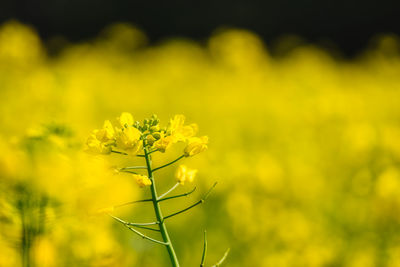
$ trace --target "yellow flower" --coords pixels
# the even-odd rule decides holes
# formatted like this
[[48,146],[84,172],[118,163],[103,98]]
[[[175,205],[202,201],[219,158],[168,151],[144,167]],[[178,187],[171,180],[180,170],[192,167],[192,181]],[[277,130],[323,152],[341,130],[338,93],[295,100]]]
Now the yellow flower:
[[206,136],[202,136],[204,137],[195,137],[189,138],[188,143],[185,149],[184,150],[184,155],[187,157],[195,155],[207,149],[208,147],[207,145],[208,141],[208,137]]
[[194,123],[192,123],[192,124],[184,126],[182,128],[180,132],[185,138],[189,138],[195,136],[198,130],[198,125]]
[[167,149],[172,145],[173,141],[173,140],[172,136],[165,136],[165,134],[166,133],[162,132],[160,134],[160,139],[155,142],[154,143],[154,148],[155,148],[159,151],[164,153],[166,150]]
[[95,130],[89,137],[87,140],[87,147],[86,151],[91,153],[98,154],[107,154],[111,153],[111,146],[110,144],[105,142],[101,142],[97,137],[98,130]]
[[175,115],[173,119],[170,119],[170,121],[169,128],[171,132],[175,131],[183,127],[185,119],[185,117],[186,116],[178,114],[180,115]]
[[189,138],[194,136],[197,132],[198,128],[197,124],[184,125],[185,118],[184,115],[175,115],[173,119],[170,120],[170,123],[168,129],[170,132],[173,139],[173,142],[185,141]]
[[190,169],[188,168],[184,165],[180,165],[177,170],[176,174],[176,178],[179,183],[183,185],[186,182],[184,181],[192,182],[197,172],[197,170],[195,169]]
[[119,118],[117,118],[121,126],[121,127],[125,128],[124,127],[132,126],[134,122],[133,116],[129,113],[127,112],[123,112]]
[[147,176],[138,174],[133,174],[133,176],[136,180],[136,181],[140,187],[150,186],[152,183],[151,181]]
[[114,206],[109,206],[111,207],[107,207],[99,209],[94,213],[99,215],[102,214],[108,214],[114,212],[114,208],[115,210]]
[[109,120],[106,120],[104,123],[103,128],[97,131],[96,133],[96,137],[98,140],[102,142],[106,142],[111,140],[114,138],[115,134],[114,128]]
[[130,154],[134,155],[138,153],[142,146],[142,143],[140,139],[141,135],[141,132],[137,129],[133,127],[128,127],[120,130],[118,130],[118,132],[116,140],[117,147],[122,149],[126,151]]

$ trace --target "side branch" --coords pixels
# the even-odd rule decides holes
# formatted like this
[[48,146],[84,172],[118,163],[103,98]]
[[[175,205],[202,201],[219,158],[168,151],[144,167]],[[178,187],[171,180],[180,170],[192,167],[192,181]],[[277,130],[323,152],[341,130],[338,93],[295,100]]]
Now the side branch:
[[158,229],[153,228],[145,226],[135,225],[132,226],[134,227],[144,229],[153,231],[160,232],[160,230]]
[[211,267],[219,267],[226,259],[230,251],[230,248],[227,249],[227,250],[219,262],[218,262],[214,265]]
[[109,214],[109,216],[116,220],[117,221],[125,225],[132,226],[142,226],[155,225],[160,223],[158,222],[141,223],[135,223],[127,222],[119,218]]
[[131,227],[127,226],[127,228],[143,238],[144,239],[146,239],[155,243],[167,246],[169,244],[149,237],[143,234],[135,229]]
[[124,167],[119,169],[119,171],[123,171],[135,169],[147,169],[147,167],[145,166],[131,166],[129,167]]
[[160,196],[159,195],[158,199],[162,199],[164,197],[177,188],[180,184],[181,183],[177,183],[166,192]]
[[[132,231],[143,238],[158,244],[164,245],[168,245],[169,244],[152,238],[147,236],[135,229],[130,226],[134,226],[142,228],[149,229],[149,227],[146,227],[142,225],[158,224],[158,222],[150,223],[141,223],[143,224],[137,223],[130,223],[123,220],[117,217],[110,215],[113,218],[124,225],[125,226],[130,230]],[[157,231],[156,229],[152,229],[152,230],[156,230]]]
[[177,212],[164,217],[164,221],[166,219],[174,216],[184,212],[196,206],[205,202],[205,201],[208,197],[211,192],[215,187],[217,184],[217,182],[213,183],[215,184],[207,191],[207,193],[203,196],[204,197],[192,205],[182,210]]
[[196,189],[196,187],[194,187],[191,191],[181,194],[169,197],[162,198],[157,201],[159,202],[171,199],[182,197],[187,196],[193,193]]
[[166,164],[156,168],[151,171],[154,172],[157,170],[161,169],[170,165],[176,162],[185,157],[185,155],[181,155],[181,156],[174,160]]
[[113,150],[110,151],[113,153],[124,155],[129,155],[127,153]]
[[[148,152],[147,155],[149,155],[153,153],[158,151],[158,149],[155,149],[155,150]],[[135,155],[138,157],[146,157],[146,155],[140,154]]]
[[151,199],[144,199],[140,200],[132,201],[117,205],[114,206],[114,208],[118,208],[124,206],[137,203],[147,202],[151,202],[153,200]]

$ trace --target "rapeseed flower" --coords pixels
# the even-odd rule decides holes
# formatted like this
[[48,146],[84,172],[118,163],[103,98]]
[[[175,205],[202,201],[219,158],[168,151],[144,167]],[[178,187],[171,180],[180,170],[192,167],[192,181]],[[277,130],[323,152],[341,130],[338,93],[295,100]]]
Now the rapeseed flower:
[[199,170],[193,169],[191,169],[184,165],[180,165],[177,170],[175,175],[178,182],[183,185],[186,181],[191,182],[193,182],[194,178],[198,171]]
[[193,137],[188,139],[188,142],[186,147],[184,150],[184,154],[186,157],[193,156],[204,151],[208,148],[207,143],[208,145],[208,138],[207,136],[203,136],[201,137]]

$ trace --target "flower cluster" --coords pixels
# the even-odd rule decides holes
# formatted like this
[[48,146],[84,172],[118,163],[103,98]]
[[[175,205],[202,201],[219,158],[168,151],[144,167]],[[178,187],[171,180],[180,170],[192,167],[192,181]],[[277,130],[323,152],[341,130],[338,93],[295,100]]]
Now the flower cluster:
[[199,127],[195,124],[185,125],[185,117],[182,115],[176,115],[170,121],[168,126],[161,128],[159,124],[159,120],[155,114],[149,119],[145,119],[142,125],[139,121],[134,121],[133,117],[130,113],[124,112],[117,119],[118,126],[113,126],[109,120],[105,121],[102,129],[94,130],[87,141],[87,151],[98,154],[108,154],[112,152],[120,152],[132,155],[136,155],[142,150],[144,145],[149,147],[149,149],[156,150],[160,152],[164,152],[174,144],[178,142],[185,142],[186,146],[184,150],[184,156],[189,157],[195,155],[207,149],[208,136],[195,137]]
[[[138,156],[139,154],[143,154],[145,148],[152,153],[157,152],[163,153],[174,144],[180,142],[186,143],[183,154],[180,158],[193,156],[207,149],[208,137],[206,136],[197,137],[196,134],[198,130],[197,124],[193,124],[185,125],[185,117],[182,115],[176,115],[170,120],[168,125],[164,127],[160,126],[158,117],[154,115],[149,119],[145,119],[142,124],[138,121],[134,120],[132,115],[127,112],[123,112],[116,120],[116,127],[108,120],[104,121],[103,128],[94,130],[89,137],[87,141],[87,151],[96,154],[105,154],[116,153],[134,156]],[[197,170],[190,169],[183,165],[180,165],[176,173],[176,179],[179,184],[183,184],[187,181],[192,182],[196,174]],[[140,187],[148,186],[152,184],[151,180],[145,175],[134,173],[134,178]]]

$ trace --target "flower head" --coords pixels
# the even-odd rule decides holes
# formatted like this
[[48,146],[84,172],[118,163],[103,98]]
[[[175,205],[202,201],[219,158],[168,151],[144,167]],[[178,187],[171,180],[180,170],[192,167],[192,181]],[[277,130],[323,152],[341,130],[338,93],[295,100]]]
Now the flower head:
[[176,178],[179,183],[183,185],[186,181],[191,182],[192,182],[197,172],[197,170],[195,169],[190,169],[184,165],[180,165],[177,170],[176,173]]
[[127,127],[128,127],[133,125],[134,121],[133,117],[130,113],[126,112],[123,112],[120,117],[117,118],[122,128]]
[[107,154],[111,153],[111,145],[108,144],[108,143],[100,141],[101,140],[97,139],[97,134],[98,130],[95,130],[89,137],[87,140],[86,144],[87,146],[86,151],[90,153],[97,154]]
[[155,142],[154,143],[153,147],[159,151],[164,153],[172,144],[173,143],[173,139],[172,136],[165,136],[165,132],[160,132],[160,134],[159,139]]
[[186,157],[193,156],[201,152],[202,152],[208,148],[207,143],[208,145],[208,138],[207,136],[204,136],[200,137],[193,137],[188,139],[188,142],[186,147],[184,150],[184,154]]
[[106,120],[104,123],[103,128],[98,130],[94,130],[87,140],[87,151],[91,153],[98,154],[109,154],[111,151],[111,147],[114,142],[115,138],[115,132],[113,127],[110,121]]
[[189,138],[193,137],[197,132],[198,128],[197,124],[184,125],[185,120],[185,116],[183,115],[175,115],[173,119],[171,119],[168,128],[168,130],[170,134],[173,138],[173,142],[185,141]]
[[115,135],[115,132],[113,127],[110,121],[108,120],[107,119],[104,123],[103,128],[99,130],[97,130],[96,134],[96,138],[100,141],[102,142],[106,142],[111,140],[114,139]]
[[133,127],[126,127],[128,128],[124,128],[117,131],[116,143],[118,148],[122,149],[130,154],[135,155],[138,153],[142,146],[142,143],[140,139],[141,137],[141,132],[137,129]]

